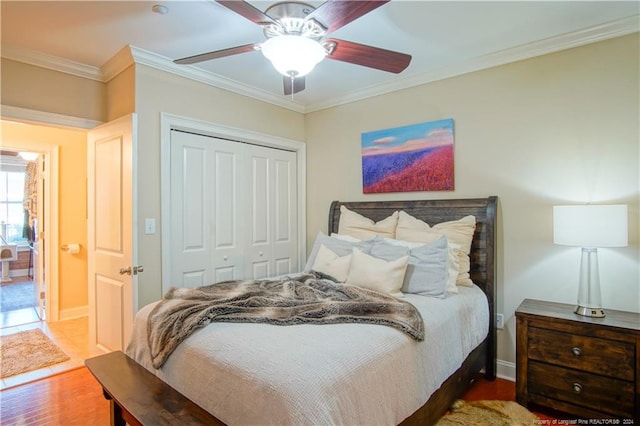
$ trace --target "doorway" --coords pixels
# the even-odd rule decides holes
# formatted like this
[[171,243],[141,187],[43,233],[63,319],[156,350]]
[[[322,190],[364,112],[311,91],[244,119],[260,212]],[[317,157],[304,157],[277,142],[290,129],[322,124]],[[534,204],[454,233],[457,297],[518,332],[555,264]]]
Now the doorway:
[[45,229],[44,222],[44,155],[38,152],[7,149],[0,150],[0,229],[1,253],[0,308],[0,326],[5,327],[20,325],[45,319],[45,305],[46,289],[44,283],[44,258],[41,254],[42,236],[39,230]]

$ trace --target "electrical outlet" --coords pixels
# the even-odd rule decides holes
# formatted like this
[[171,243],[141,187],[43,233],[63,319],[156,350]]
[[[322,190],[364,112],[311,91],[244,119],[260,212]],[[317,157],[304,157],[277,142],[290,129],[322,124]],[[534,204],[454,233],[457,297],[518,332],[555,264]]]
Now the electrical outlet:
[[498,313],[496,316],[496,325],[497,329],[503,329],[504,325],[504,318],[503,314]]

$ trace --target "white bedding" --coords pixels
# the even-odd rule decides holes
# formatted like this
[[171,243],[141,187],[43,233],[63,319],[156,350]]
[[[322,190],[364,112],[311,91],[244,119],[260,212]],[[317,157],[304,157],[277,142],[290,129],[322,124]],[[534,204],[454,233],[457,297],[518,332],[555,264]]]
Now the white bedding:
[[459,287],[459,294],[450,294],[444,299],[408,294],[403,298],[418,308],[425,322],[425,341],[418,342],[402,332],[387,326],[358,324],[276,326],[264,324],[213,323],[193,334],[176,349],[161,369],[155,370],[151,365],[146,337],[147,317],[154,304],[145,307],[137,313],[131,342],[125,353],[190,399],[228,425],[396,425],[420,408],[448,377],[459,368],[466,357],[487,335],[489,319],[487,300],[483,292],[475,287]]

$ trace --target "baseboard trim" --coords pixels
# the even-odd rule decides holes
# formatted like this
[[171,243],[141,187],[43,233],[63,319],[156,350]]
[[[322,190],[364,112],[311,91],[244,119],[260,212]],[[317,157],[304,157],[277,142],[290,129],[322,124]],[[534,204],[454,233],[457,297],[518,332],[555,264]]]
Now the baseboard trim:
[[498,359],[497,362],[497,377],[514,382],[515,382],[516,372],[516,365],[515,363]]
[[59,312],[59,319],[60,321],[64,320],[68,320],[83,317],[88,316],[88,305],[67,309],[61,310]]

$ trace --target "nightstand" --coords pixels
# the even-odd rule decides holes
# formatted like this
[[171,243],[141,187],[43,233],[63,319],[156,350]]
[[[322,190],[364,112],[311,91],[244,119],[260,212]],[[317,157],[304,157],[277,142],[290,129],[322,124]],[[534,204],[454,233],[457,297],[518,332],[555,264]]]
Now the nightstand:
[[609,418],[631,419],[640,422],[640,314],[607,309],[605,318],[591,318],[575,314],[573,305],[525,299],[516,311],[516,401],[525,406],[531,403],[561,411],[584,419]]

